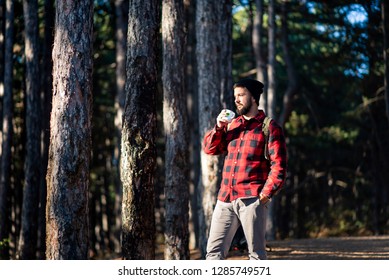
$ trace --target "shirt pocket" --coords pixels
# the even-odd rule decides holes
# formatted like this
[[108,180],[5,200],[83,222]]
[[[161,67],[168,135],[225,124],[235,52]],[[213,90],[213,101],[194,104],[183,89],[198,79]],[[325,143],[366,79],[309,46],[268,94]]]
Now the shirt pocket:
[[240,149],[244,152],[242,156],[249,162],[258,162],[263,160],[264,158],[264,154],[263,156],[264,151],[265,139],[261,129],[257,127],[257,128],[254,129],[246,132],[243,138]]
[[241,137],[238,129],[234,129],[234,130],[227,131],[226,140],[228,147],[227,146],[228,152],[235,152],[239,147],[240,143],[240,139]]

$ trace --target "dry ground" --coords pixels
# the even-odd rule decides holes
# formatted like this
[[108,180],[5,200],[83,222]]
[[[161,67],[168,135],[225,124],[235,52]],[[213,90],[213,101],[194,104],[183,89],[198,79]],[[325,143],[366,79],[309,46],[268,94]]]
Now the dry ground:
[[[369,236],[367,237],[343,237],[331,238],[309,239],[299,239],[276,241],[268,241],[268,259],[281,260],[287,259],[290,260],[346,260],[389,259],[389,236]],[[247,259],[246,252],[232,251],[229,255],[229,259]],[[191,254],[191,259],[200,259],[200,255],[198,251],[193,251]]]

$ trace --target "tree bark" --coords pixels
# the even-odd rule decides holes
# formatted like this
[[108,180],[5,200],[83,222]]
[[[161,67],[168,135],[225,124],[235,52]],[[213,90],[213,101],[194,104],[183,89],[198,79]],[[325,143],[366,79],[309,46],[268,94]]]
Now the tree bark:
[[386,113],[388,121],[389,121],[389,37],[388,39],[389,33],[389,9],[387,1],[382,1],[381,3],[382,15],[384,42],[384,62],[385,66],[384,73],[385,98],[386,109]]
[[[198,115],[197,70],[195,47],[196,43],[195,22],[196,16],[195,12],[196,8],[196,0],[184,0],[186,25],[187,27],[187,39],[185,79],[185,90],[187,94],[188,118],[188,125],[190,128],[190,139],[199,139],[198,119]],[[190,159],[190,182],[189,186],[190,192],[190,201],[189,232],[190,236],[189,243],[189,247],[193,249],[198,247],[199,233],[198,204],[197,189],[200,173],[200,156],[201,144],[197,141],[189,141]]]
[[11,149],[13,133],[12,125],[13,111],[13,95],[12,91],[13,71],[13,54],[14,20],[14,0],[6,0],[5,33],[5,52],[4,59],[5,63],[4,68],[4,85],[3,108],[3,124],[2,128],[3,134],[1,165],[0,192],[0,259],[9,259],[9,245],[8,241],[9,233],[9,222],[8,224],[9,216],[9,199],[8,194],[10,190],[11,184],[10,180],[11,176],[11,160],[12,154]]
[[53,107],[51,115],[51,131],[48,168],[47,177],[48,193],[46,213],[47,231],[46,255],[47,259],[88,259],[88,202],[89,170],[91,147],[92,70],[93,66],[92,54],[93,0],[74,2],[61,0],[56,2],[56,12],[55,35],[53,54]]
[[[253,29],[252,36],[252,42],[255,58],[256,74],[257,80],[262,81],[266,86],[267,82],[266,62],[263,56],[263,39],[264,35],[263,28],[263,0],[255,0],[256,12],[254,19]],[[259,107],[266,110],[267,105],[265,92],[260,99]]]
[[126,85],[126,96],[125,109],[123,118],[121,162],[121,179],[123,187],[122,218],[122,250],[124,259],[155,259],[154,245],[155,241],[154,193],[154,182],[156,162],[156,149],[155,145],[156,129],[156,98],[158,78],[157,70],[158,62],[157,54],[158,50],[160,21],[159,4],[158,0],[145,1],[139,0],[130,2],[127,44]]
[[[5,17],[4,19],[5,13],[5,2],[4,0],[0,0],[0,49],[0,97],[3,97],[4,91],[4,30],[5,32],[4,27]],[[0,108],[0,116],[2,116],[2,108]],[[0,146],[1,144],[1,139],[0,141]],[[0,172],[1,174],[1,169]]]
[[221,104],[223,108],[228,108],[234,111],[235,105],[233,94],[232,60],[232,0],[224,0],[217,6],[218,10],[219,18],[218,41],[220,45],[219,63],[220,87],[220,94]]
[[[276,0],[270,0],[268,10],[268,25],[269,23],[268,32],[268,51],[269,55],[268,60],[268,67],[267,71],[268,75],[267,100],[267,115],[272,118],[276,120],[276,76],[275,72],[276,64],[276,33],[275,10],[275,4]],[[267,239],[271,240],[275,239],[275,223],[276,225],[275,217],[276,219],[275,210],[275,200],[269,206],[267,226]]]
[[52,87],[53,83],[52,76],[52,54],[54,23],[54,19],[55,13],[53,0],[45,0],[44,5],[44,36],[42,54],[42,64],[41,87],[42,112],[41,135],[42,133],[41,169],[39,199],[38,230],[38,259],[45,259],[46,243],[46,219],[45,221],[47,191],[46,176],[48,160],[48,152],[50,141],[50,116],[52,100]]
[[189,259],[189,234],[188,230],[189,210],[189,184],[188,177],[189,173],[188,136],[187,112],[185,88],[185,70],[185,61],[186,41],[183,5],[183,0],[163,0],[162,13],[163,62],[163,70],[162,75],[164,99],[163,106],[163,114],[165,134],[165,229],[165,259],[172,260]]
[[115,121],[117,144],[114,153],[114,160],[116,169],[118,172],[118,176],[115,176],[115,202],[114,206],[115,220],[114,236],[115,236],[114,244],[116,253],[121,251],[120,238],[122,224],[121,219],[122,188],[120,177],[120,170],[119,166],[120,160],[120,152],[121,150],[120,145],[121,141],[122,121],[125,102],[126,62],[127,29],[129,5],[129,0],[115,0],[116,30],[115,28],[116,46],[116,84],[115,107],[116,112]]
[[[199,114],[199,140],[201,144],[204,134],[215,125],[215,120],[217,116],[222,108],[222,95],[227,96],[226,92],[222,93],[222,83],[225,82],[226,73],[232,71],[228,60],[232,57],[227,57],[222,54],[221,50],[230,44],[222,40],[231,40],[232,30],[221,30],[221,26],[225,27],[230,26],[222,20],[232,20],[224,14],[231,13],[232,5],[231,1],[212,1],[202,0],[197,1],[196,14],[196,34],[197,42],[196,49],[197,59]],[[216,197],[221,179],[222,158],[219,156],[211,156],[207,155],[202,151],[200,156],[201,160],[201,174],[198,187],[199,202],[201,202],[199,209],[199,220],[200,228],[199,245],[202,255],[205,256],[206,250],[206,246],[213,209],[216,203]],[[226,90],[226,85],[223,89]]]
[[41,116],[40,111],[40,96],[39,71],[39,57],[38,42],[39,38],[38,27],[38,4],[37,0],[24,0],[23,5],[25,25],[25,49],[26,71],[26,126],[27,138],[25,166],[25,181],[23,195],[22,218],[18,254],[20,259],[36,259],[38,224],[38,214],[39,196],[40,178],[41,172],[39,163],[40,162],[40,122]]
[[281,37],[282,37],[281,41],[287,73],[288,79],[288,86],[284,95],[283,102],[283,108],[280,115],[278,119],[279,125],[283,126],[288,119],[292,110],[292,100],[293,96],[297,93],[298,88],[298,84],[297,75],[292,58],[290,54],[290,48],[289,44],[288,35],[287,3],[286,1],[283,1],[281,5]]
[[268,101],[266,114],[272,118],[276,118],[276,76],[275,72],[276,64],[276,31],[275,12],[276,14],[275,7],[275,0],[269,0],[268,13],[268,57],[267,74],[268,78],[267,93],[267,101]]
[[[115,0],[115,12],[116,26],[115,30],[116,46],[116,58],[115,56],[116,64],[116,102],[117,110],[121,109],[122,110],[124,109],[125,101],[125,81],[126,83],[125,75],[126,71],[125,67],[126,61],[126,47],[127,39],[126,41],[127,31],[128,14],[129,4],[129,0]],[[121,114],[118,114],[118,119],[116,119],[120,122],[116,125],[121,129],[121,123],[122,111]]]

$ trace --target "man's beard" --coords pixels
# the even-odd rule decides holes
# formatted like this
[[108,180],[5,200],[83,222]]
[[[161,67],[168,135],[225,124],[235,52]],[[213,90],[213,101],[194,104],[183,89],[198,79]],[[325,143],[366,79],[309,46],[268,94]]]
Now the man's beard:
[[242,107],[239,109],[238,110],[238,106],[236,110],[239,115],[245,115],[249,112],[252,105],[252,101],[250,100],[249,100],[247,105],[246,106],[242,104],[241,103]]

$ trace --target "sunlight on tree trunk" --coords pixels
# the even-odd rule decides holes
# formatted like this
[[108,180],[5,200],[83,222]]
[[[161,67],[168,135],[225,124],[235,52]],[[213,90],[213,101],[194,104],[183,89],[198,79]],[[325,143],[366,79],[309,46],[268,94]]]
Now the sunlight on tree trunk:
[[164,0],[162,8],[163,69],[162,73],[163,91],[164,96],[163,107],[163,118],[165,133],[165,145],[166,149],[165,156],[165,247],[165,259],[173,260],[186,259],[190,259],[189,248],[189,234],[188,230],[189,210],[189,167],[188,140],[187,109],[185,89],[185,71],[175,71],[178,69],[185,69],[186,35],[185,37],[183,5],[182,0]]
[[122,186],[120,179],[121,132],[122,130],[122,121],[125,102],[125,96],[126,68],[125,70],[126,58],[127,32],[129,1],[127,0],[115,0],[116,30],[115,34],[116,42],[116,87],[115,104],[116,114],[115,118],[116,136],[116,144],[113,156],[114,157],[113,161],[117,171],[118,176],[115,176],[115,197],[114,212],[115,216],[114,241],[115,251],[119,253],[121,249],[120,239],[122,222],[121,221]]
[[27,143],[26,148],[27,152],[25,164],[25,183],[23,191],[23,198],[22,221],[18,253],[20,259],[36,259],[38,224],[38,212],[39,198],[40,176],[41,174],[40,165],[36,163],[41,161],[40,156],[40,131],[41,133],[40,122],[41,117],[40,108],[40,97],[39,80],[40,76],[39,65],[38,38],[39,40],[38,25],[38,1],[23,1],[23,6],[25,25],[25,31],[26,83],[26,95],[27,99],[26,110],[26,117]]

